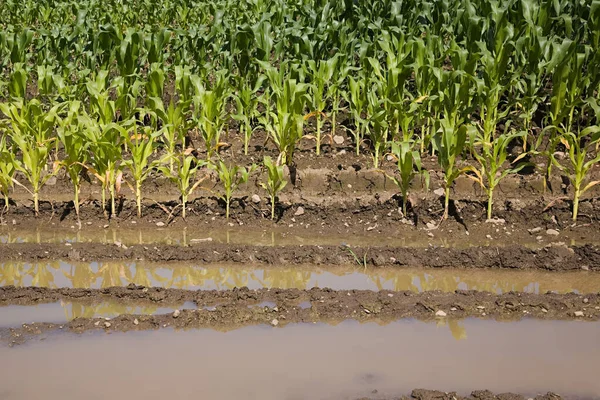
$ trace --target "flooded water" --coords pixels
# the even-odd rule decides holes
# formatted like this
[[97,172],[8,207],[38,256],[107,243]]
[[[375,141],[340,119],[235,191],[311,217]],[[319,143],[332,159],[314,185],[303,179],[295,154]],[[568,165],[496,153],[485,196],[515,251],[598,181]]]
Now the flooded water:
[[68,302],[63,301],[59,302],[35,305],[22,306],[18,305],[0,306],[0,328],[16,327],[26,324],[36,322],[59,323],[66,323],[71,320],[83,317],[87,318],[102,317],[112,318],[122,314],[153,315],[171,313],[176,309],[197,309],[196,303],[191,302],[187,302],[179,306],[168,307],[138,306],[127,306],[117,302],[105,301],[101,303],[91,305],[74,302]]
[[[286,227],[266,230],[243,226],[217,230],[198,227],[177,228],[167,227],[139,228],[132,224],[128,227],[112,227],[106,228],[84,225],[80,231],[76,226],[50,228],[47,224],[38,227],[16,228],[8,226],[0,227],[0,243],[90,243],[88,242],[111,244],[118,242],[127,245],[169,244],[174,245],[198,245],[206,242],[265,246],[286,245],[339,245],[343,243],[353,246],[375,247],[379,246],[424,247],[431,245],[446,247],[492,246],[505,246],[514,244],[536,248],[541,246],[533,235],[503,235],[501,241],[488,239],[485,235],[467,235],[463,233],[433,238],[425,237],[425,232],[416,230],[412,233],[399,236],[364,233],[349,235],[332,235],[328,233],[321,233],[314,229],[307,229],[305,234],[300,231],[290,232]],[[569,237],[568,233],[564,233],[561,240],[573,246],[578,244],[594,242],[594,238],[585,238],[584,242]]]
[[435,290],[448,291],[473,289],[498,293],[513,291],[543,293],[547,291],[588,293],[597,292],[600,285],[600,274],[587,271],[565,272],[515,271],[509,270],[461,269],[365,268],[334,267],[330,268],[302,267],[254,267],[183,264],[157,264],[142,262],[75,263],[56,261],[40,263],[26,263],[12,262],[0,264],[0,285],[89,288],[101,288],[115,286],[125,286],[131,283],[147,286],[190,289],[216,289],[223,290],[246,286],[252,289],[265,288],[288,288],[309,289],[315,287],[326,287],[338,290],[360,289],[377,290],[384,289],[398,291],[409,290],[418,292]]
[[299,324],[280,329],[268,327],[250,327],[224,333],[210,330],[137,332],[74,336],[66,335],[13,348],[0,347],[0,358],[5,367],[0,375],[0,397],[5,400],[26,400],[40,398],[55,400],[106,399],[253,399],[267,400],[346,399],[369,395],[375,389],[380,397],[407,394],[414,388],[430,388],[467,394],[476,389],[488,389],[498,393],[509,391],[531,396],[551,390],[565,396],[600,397],[597,363],[600,358],[600,323],[590,323],[528,320],[506,323],[470,319],[461,322],[465,334],[457,341],[444,326],[408,320],[382,326],[347,321],[336,326],[321,324]]

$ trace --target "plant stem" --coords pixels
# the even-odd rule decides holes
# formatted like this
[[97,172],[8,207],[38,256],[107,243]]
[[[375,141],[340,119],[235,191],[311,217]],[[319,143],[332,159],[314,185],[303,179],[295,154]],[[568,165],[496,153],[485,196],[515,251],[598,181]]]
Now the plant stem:
[[102,199],[101,197],[102,208],[104,215],[107,216],[106,207],[106,189],[104,185],[102,188]]
[[274,220],[275,206],[275,196],[271,196],[271,220]]
[[447,218],[449,214],[449,204],[450,186],[448,185],[446,185],[445,192],[445,202],[444,211],[443,220],[447,219]]
[[35,215],[38,216],[39,214],[39,193],[37,189],[34,189],[33,197],[34,201],[34,205]]
[[579,188],[578,186],[575,190],[573,202],[573,213],[572,218],[573,222],[576,222],[577,221],[578,211],[579,202],[581,193]]
[[322,122],[320,113],[319,113],[317,114],[316,115],[316,155],[318,156],[320,155],[321,141],[321,134]]
[[76,183],[74,185],[74,207],[76,212],[76,216],[79,218],[80,213],[79,212],[79,185],[80,184]]
[[226,199],[226,219],[229,220],[230,203],[230,199],[228,196]]
[[183,195],[182,193],[182,217],[185,221],[186,215],[186,211],[187,195]]
[[138,218],[141,218],[141,182],[137,181],[139,182],[136,182],[136,196],[137,210]]
[[488,197],[487,214],[487,218],[488,220],[492,219],[492,215],[493,199],[493,188],[490,188],[488,192]]

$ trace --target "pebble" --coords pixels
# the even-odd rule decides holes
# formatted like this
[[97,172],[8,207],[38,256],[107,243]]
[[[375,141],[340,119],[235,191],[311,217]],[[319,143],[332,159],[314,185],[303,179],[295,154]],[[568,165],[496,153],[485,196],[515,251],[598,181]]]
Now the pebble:
[[138,318],[134,319],[133,323],[134,325],[138,325],[139,323],[138,319],[136,319]]
[[428,231],[427,235],[432,238],[434,237],[433,233],[429,232]]
[[435,317],[446,317],[447,314],[443,311],[442,310],[438,310],[435,315],[437,316]]
[[109,322],[105,322],[104,325],[107,329],[108,328],[111,326],[111,323]]
[[543,308],[542,307],[542,312],[545,313],[549,312],[548,311],[547,309]]
[[444,188],[439,188],[435,190],[434,189],[433,193],[438,196],[443,196],[445,195],[445,191]]
[[181,313],[180,310],[176,309],[173,313],[173,318],[175,318],[179,317]]
[[559,232],[557,230],[553,229],[548,229],[547,231],[546,229],[546,234],[551,236],[555,236],[559,235]]
[[205,238],[199,238],[191,239],[190,242],[193,243],[211,242],[213,241],[212,237],[209,237]]
[[575,313],[574,311],[574,315],[577,317],[583,317],[584,315],[583,311],[576,311]]
[[277,319],[273,319],[271,322],[271,324],[273,327],[278,326],[279,322]]
[[542,236],[537,236],[536,239],[537,240],[539,241],[542,240]]
[[589,271],[589,267],[585,265],[580,268],[585,271]]
[[476,308],[481,310],[486,308],[483,306],[476,306],[478,307]]
[[458,310],[457,309],[456,307],[453,307],[449,310],[454,311]]
[[340,145],[344,143],[344,137],[340,135],[336,135],[333,137],[333,141],[337,144]]
[[486,237],[487,239],[492,240],[492,236],[488,234],[487,236],[486,234]]
[[251,199],[253,203],[258,204],[261,202],[261,198],[257,194],[253,194],[255,195],[252,195]]
[[498,218],[494,218],[492,219],[488,219],[485,221],[486,223],[499,224],[504,224],[506,223],[505,219]]
[[161,227],[165,226],[165,223],[161,221],[160,221],[156,223],[156,226]]
[[587,304],[589,301],[589,299],[588,298],[584,298],[583,300],[584,301],[582,302]]
[[305,214],[305,212],[304,208],[300,206],[300,208],[299,206],[294,214],[294,216],[301,216]]
[[394,295],[390,293],[389,292],[388,297],[393,297]]
[[427,229],[431,230],[436,228],[438,226],[435,223],[431,222],[427,222],[426,225]]
[[541,227],[537,227],[535,228],[530,229],[527,231],[531,234],[533,234],[538,233],[542,231],[542,228]]
[[95,326],[99,326],[100,322],[101,321],[96,321],[94,324]]

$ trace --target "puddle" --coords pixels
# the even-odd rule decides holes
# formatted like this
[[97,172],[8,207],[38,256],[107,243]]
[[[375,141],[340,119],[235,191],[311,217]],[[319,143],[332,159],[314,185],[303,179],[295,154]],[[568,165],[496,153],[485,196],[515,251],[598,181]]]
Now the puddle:
[[180,306],[168,307],[138,306],[128,306],[113,302],[108,301],[92,305],[73,302],[62,302],[42,304],[29,306],[12,305],[6,306],[0,306],[0,328],[16,327],[28,323],[37,322],[60,323],[65,323],[73,319],[83,317],[87,318],[102,317],[112,318],[122,314],[153,315],[172,313],[176,309],[197,309],[196,303],[190,302],[186,302]]
[[249,305],[248,308],[264,308],[266,307],[271,309],[276,307],[276,305],[274,302],[268,301],[263,301],[263,302],[253,305]]
[[[600,324],[591,322],[539,321],[530,320],[506,323],[469,319],[460,323],[466,332],[461,340],[456,340],[446,329],[435,324],[406,320],[382,326],[347,321],[335,326],[320,324],[298,324],[279,329],[264,326],[243,328],[225,333],[209,330],[136,332],[74,336],[64,335],[14,348],[0,348],[0,358],[6,367],[0,377],[3,398],[9,400],[40,398],[70,399],[101,398],[156,399],[167,398],[192,398],[229,399],[248,398],[265,400],[296,399],[342,399],[369,396],[374,389],[384,398],[408,394],[412,389],[421,387],[468,394],[473,390],[486,388],[496,393],[515,392],[528,396],[553,391],[565,396],[596,398],[600,395],[600,381],[597,376],[597,362],[600,357]],[[111,382],[99,387],[99,382]]]
[[13,262],[0,264],[0,285],[89,288],[101,288],[115,286],[125,286],[131,283],[147,286],[188,289],[223,290],[246,286],[251,289],[266,288],[286,288],[308,289],[316,287],[344,290],[356,289],[377,290],[384,289],[398,291],[409,290],[417,292],[436,290],[451,292],[458,289],[487,291],[497,293],[512,291],[535,293],[544,293],[548,291],[589,293],[597,292],[600,285],[600,274],[586,271],[566,272],[556,272],[468,269],[364,268],[334,267],[330,268],[300,267],[266,267],[220,266],[216,265],[202,266],[179,263],[173,264],[157,264],[140,262],[72,263],[57,261],[40,263],[23,263]]
[[303,302],[302,302],[297,306],[301,309],[305,309],[312,308],[312,306],[310,302],[309,301],[305,301]]
[[[84,225],[82,229],[59,227],[43,226],[22,228],[0,227],[0,243],[96,243],[113,244],[118,242],[128,246],[133,245],[169,244],[174,245],[201,245],[205,242],[263,246],[304,245],[342,245],[370,247],[387,246],[410,247],[425,247],[430,245],[444,247],[497,246],[518,245],[539,248],[540,244],[533,235],[526,233],[509,236],[503,235],[500,240],[491,240],[482,235],[448,235],[444,237],[428,238],[423,231],[414,231],[414,233],[404,233],[401,237],[376,234],[358,233],[354,235],[335,235],[319,232],[311,228],[305,234],[296,230],[292,233],[284,228],[267,230],[248,227],[237,227],[216,230],[199,227],[173,228],[152,228],[122,227],[106,229]],[[594,238],[579,236],[574,232],[571,238],[566,231],[560,240],[572,246],[595,242]]]

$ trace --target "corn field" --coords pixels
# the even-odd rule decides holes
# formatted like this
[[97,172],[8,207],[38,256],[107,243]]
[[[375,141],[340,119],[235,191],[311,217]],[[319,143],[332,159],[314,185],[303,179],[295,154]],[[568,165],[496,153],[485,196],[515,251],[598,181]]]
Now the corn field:
[[[317,156],[337,132],[351,136],[356,154],[368,154],[376,171],[390,157],[397,165],[396,173],[388,175],[397,183],[407,213],[408,193],[415,178],[430,179],[421,158],[435,156],[444,177],[445,217],[448,213],[450,189],[461,174],[477,182],[487,195],[487,218],[492,218],[494,191],[502,178],[535,167],[548,179],[554,168],[568,176],[574,221],[582,195],[599,182],[589,174],[600,159],[600,0],[426,0],[422,1],[364,0],[239,0],[135,0],[3,0],[0,23],[0,186],[4,199],[5,212],[9,212],[11,191],[18,185],[30,192],[37,214],[40,190],[52,176],[64,170],[73,184],[73,202],[79,214],[79,190],[83,174],[95,177],[102,188],[102,205],[108,216],[116,214],[115,199],[122,184],[129,184],[135,194],[139,216],[142,183],[152,174],[167,176],[180,188],[184,218],[187,198],[202,185],[203,171],[216,171],[226,189],[220,196],[228,206],[234,189],[253,173],[256,166],[226,164],[222,153],[232,136],[239,136],[248,154],[251,135],[264,134],[277,159],[268,158],[262,172],[272,205],[284,184],[281,166],[294,164],[294,153],[301,140],[312,140]],[[567,154],[563,161],[556,158],[557,151]]]

